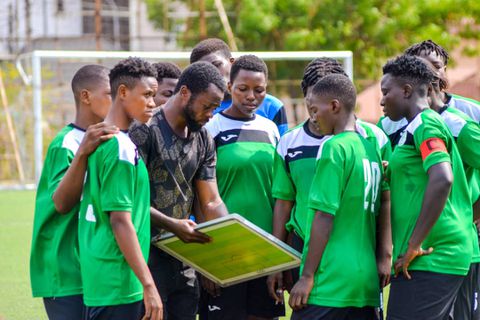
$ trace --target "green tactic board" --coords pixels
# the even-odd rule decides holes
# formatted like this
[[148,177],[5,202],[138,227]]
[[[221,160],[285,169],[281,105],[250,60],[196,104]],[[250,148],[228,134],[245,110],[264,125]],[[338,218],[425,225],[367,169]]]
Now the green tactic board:
[[300,253],[237,214],[231,215],[206,222],[198,225],[196,229],[210,236],[212,241],[206,244],[191,243],[187,244],[183,242],[177,237],[170,233],[152,239],[153,244],[195,269],[203,275],[224,287],[249,280],[296,267],[300,265]]

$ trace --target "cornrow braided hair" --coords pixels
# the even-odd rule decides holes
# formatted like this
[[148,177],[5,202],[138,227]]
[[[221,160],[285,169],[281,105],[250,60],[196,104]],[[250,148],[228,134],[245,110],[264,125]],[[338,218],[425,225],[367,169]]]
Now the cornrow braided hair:
[[445,49],[431,40],[429,39],[413,45],[406,49],[404,53],[410,55],[418,56],[419,55],[424,51],[427,55],[433,52],[434,52],[443,59],[444,64],[445,66],[448,64],[449,56]]
[[313,86],[321,79],[327,75],[332,74],[339,74],[347,76],[343,68],[343,65],[335,59],[322,57],[323,58],[316,58],[309,63],[305,68],[301,86],[304,96],[306,96],[307,90],[309,87]]

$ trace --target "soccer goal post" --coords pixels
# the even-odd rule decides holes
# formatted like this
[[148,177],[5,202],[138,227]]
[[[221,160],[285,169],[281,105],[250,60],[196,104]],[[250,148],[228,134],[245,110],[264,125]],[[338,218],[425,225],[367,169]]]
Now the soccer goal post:
[[[32,87],[33,101],[33,124],[34,186],[38,183],[41,173],[43,164],[44,140],[42,126],[43,121],[42,90],[42,65],[48,61],[71,61],[91,63],[108,60],[114,61],[124,59],[133,56],[144,58],[154,62],[163,61],[188,62],[190,56],[190,52],[145,52],[123,51],[56,51],[40,50],[20,55],[16,61],[16,66],[25,84]],[[343,63],[346,72],[353,81],[353,55],[351,51],[273,51],[271,52],[263,51],[257,52],[232,52],[233,56],[236,57],[246,54],[253,54],[267,61],[309,61],[315,58],[326,57],[337,59]],[[29,64],[29,68],[24,67]]]

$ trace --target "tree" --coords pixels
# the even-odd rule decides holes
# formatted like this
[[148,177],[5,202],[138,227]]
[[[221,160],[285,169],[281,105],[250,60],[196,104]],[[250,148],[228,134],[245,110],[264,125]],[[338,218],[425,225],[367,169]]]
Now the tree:
[[[240,50],[350,50],[354,52],[355,78],[360,79],[377,79],[381,73],[381,67],[387,58],[401,53],[407,47],[413,43],[427,39],[431,39],[450,50],[454,48],[462,38],[478,38],[480,34],[476,28],[476,19],[480,12],[480,2],[475,0],[419,0],[415,2],[408,0],[246,0],[239,1],[223,0]],[[185,25],[189,26],[179,39],[182,46],[190,47],[200,40],[198,30],[198,18],[187,22],[183,20],[172,21],[172,25]],[[160,26],[165,18],[163,4],[166,2],[159,0],[146,0],[152,21]],[[207,21],[208,35],[226,38],[217,15],[213,15]],[[297,78],[299,70],[278,63],[278,75],[288,77],[293,71]],[[193,11],[198,10],[195,0],[181,1]],[[206,11],[215,12],[214,0],[206,0]]]

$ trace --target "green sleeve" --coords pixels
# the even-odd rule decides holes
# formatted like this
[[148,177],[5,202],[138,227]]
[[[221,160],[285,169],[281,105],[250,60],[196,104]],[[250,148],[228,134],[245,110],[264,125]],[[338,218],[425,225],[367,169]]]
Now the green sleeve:
[[386,161],[390,161],[391,156],[392,152],[391,142],[390,141],[387,136],[387,141],[381,149],[380,152],[381,152],[381,156],[382,160]]
[[[426,173],[431,166],[435,165],[442,162],[447,162],[451,163],[451,159],[447,149],[449,149],[447,132],[445,132],[445,128],[441,127],[441,125],[427,119],[419,128],[414,131],[414,137],[415,147],[418,153],[422,156],[423,162],[423,167]],[[436,138],[442,140],[447,150],[442,151],[438,150],[431,150],[425,158],[423,158],[421,149],[426,141],[433,138]]]
[[115,152],[113,157],[111,152],[107,153],[102,153],[105,155],[102,167],[100,180],[101,185],[100,196],[103,210],[107,212],[114,211],[132,211],[134,196],[135,169],[134,165],[127,161],[119,160]]
[[462,159],[464,163],[471,167],[478,169],[480,168],[480,125],[472,121],[468,121],[464,126],[460,132],[457,139],[457,146]]
[[50,167],[50,173],[48,181],[48,194],[52,197],[56,190],[58,186],[72,162],[74,157],[74,153],[69,149],[60,147],[56,147],[49,150],[48,162],[44,163]]
[[273,177],[272,196],[277,199],[295,201],[296,195],[296,191],[290,175],[287,171],[285,162],[281,155],[275,152],[274,160]]
[[309,203],[309,207],[316,211],[320,211],[335,215],[340,205],[341,197],[345,186],[344,171],[344,166],[345,158],[344,154],[330,143],[326,142],[321,148],[321,152],[320,156],[317,160],[315,173],[313,179],[310,191]]

